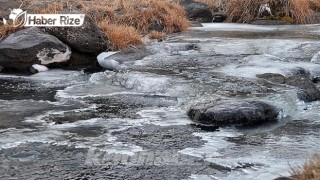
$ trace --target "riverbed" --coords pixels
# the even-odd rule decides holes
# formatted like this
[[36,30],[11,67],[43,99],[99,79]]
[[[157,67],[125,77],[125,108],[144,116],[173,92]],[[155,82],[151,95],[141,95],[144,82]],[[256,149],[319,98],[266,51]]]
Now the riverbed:
[[[89,74],[82,71],[70,71],[57,69],[32,75],[0,74],[0,179],[130,179],[212,179],[223,180],[248,179],[267,180],[290,175],[290,168],[301,165],[320,150],[320,102],[316,101],[307,103],[297,99],[297,89],[290,86],[274,83],[258,78],[258,74],[268,73],[289,74],[296,68],[304,68],[315,78],[320,77],[320,65],[310,61],[320,52],[320,25],[274,26],[262,26],[238,24],[209,24],[192,28],[187,32],[169,35],[161,42],[148,42],[147,50],[153,54],[134,62],[128,69],[118,72],[106,71]],[[278,122],[254,127],[204,127],[191,121],[187,115],[188,109],[195,104],[220,99],[252,99],[269,103],[281,109]]]

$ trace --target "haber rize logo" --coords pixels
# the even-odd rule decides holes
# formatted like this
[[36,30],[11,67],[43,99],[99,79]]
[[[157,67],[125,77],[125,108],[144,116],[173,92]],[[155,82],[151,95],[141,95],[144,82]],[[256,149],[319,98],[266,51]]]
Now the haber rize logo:
[[75,27],[82,26],[84,22],[85,14],[28,14],[27,11],[23,11],[19,6],[19,8],[11,10],[11,12],[9,16],[9,20],[5,19],[4,18],[2,23],[7,24],[10,19],[15,27],[22,26],[29,27],[33,26],[40,27]]

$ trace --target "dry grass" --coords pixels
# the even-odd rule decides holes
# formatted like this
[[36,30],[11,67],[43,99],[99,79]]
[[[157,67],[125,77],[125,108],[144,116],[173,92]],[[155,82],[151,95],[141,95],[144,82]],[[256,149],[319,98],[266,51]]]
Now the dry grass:
[[104,22],[99,24],[100,29],[104,32],[106,33],[107,37],[109,37],[110,45],[109,50],[115,51],[121,49],[130,47],[132,45],[139,45],[143,44],[142,40],[141,39],[140,34],[134,27],[130,26],[114,24],[109,24],[108,22]]
[[264,2],[268,2],[270,4],[272,12],[276,16],[272,18],[281,19],[286,17],[286,19],[291,18],[293,23],[300,24],[313,23],[310,18],[315,13],[320,11],[320,0],[289,0],[291,1],[285,0],[253,0],[197,0],[203,2],[207,4],[211,7],[212,11],[215,12],[226,13],[228,16],[227,22],[237,22],[246,23],[251,21],[257,18],[260,5]]
[[[132,45],[142,44],[142,40],[138,38],[137,34],[144,36],[154,31],[159,32],[158,35],[168,33],[172,33],[185,31],[189,27],[189,23],[185,15],[184,9],[176,3],[169,0],[158,1],[150,0],[135,1],[133,0],[111,0],[109,1],[93,1],[83,2],[81,10],[95,19],[98,25],[103,32],[108,35],[113,46],[113,50],[117,50]],[[128,28],[131,35],[124,38],[118,33],[114,33],[115,28],[121,32],[126,32],[128,29],[121,30],[121,28]],[[108,26],[112,26],[109,29]],[[115,27],[119,25],[119,28]],[[130,44],[125,45],[126,43]]]
[[[141,36],[147,36],[150,32],[157,31],[158,35],[168,33],[172,33],[184,31],[190,26],[185,15],[184,9],[176,2],[172,2],[171,0],[142,0],[138,1],[134,0],[58,0],[54,1],[50,0],[25,0],[22,8],[34,13],[45,14],[58,13],[62,11],[78,9],[77,10],[85,13],[94,19],[100,28],[109,38],[112,45],[111,49],[117,50],[142,43]],[[0,34],[7,34],[11,32],[9,27],[0,27],[3,32]],[[4,33],[4,29],[6,29],[6,33]]]
[[313,160],[311,160],[304,165],[304,166],[297,169],[293,169],[292,172],[292,179],[295,180],[319,180],[320,178],[320,155],[316,155]]
[[291,2],[289,6],[289,9],[290,15],[295,22],[300,22],[298,23],[304,24],[309,22],[309,20],[308,18],[312,15],[313,11],[311,10],[309,1],[303,0],[291,0]]
[[152,32],[148,34],[148,36],[150,39],[154,39],[161,40],[165,34],[166,33],[156,31],[152,31]]
[[135,27],[138,31],[145,35],[151,30],[163,31],[164,32],[169,33],[185,31],[189,27],[188,21],[185,16],[184,10],[181,6],[176,3],[166,0],[160,1],[146,0],[138,1],[128,0],[126,1],[114,0],[106,3],[106,4],[94,2],[89,3],[87,2],[83,4],[82,12],[83,11],[95,18],[98,23],[101,21],[108,21],[114,24],[126,25]]
[[23,28],[19,27],[16,27],[11,24],[7,24],[5,25],[0,25],[0,40],[1,40],[10,34],[15,32]]

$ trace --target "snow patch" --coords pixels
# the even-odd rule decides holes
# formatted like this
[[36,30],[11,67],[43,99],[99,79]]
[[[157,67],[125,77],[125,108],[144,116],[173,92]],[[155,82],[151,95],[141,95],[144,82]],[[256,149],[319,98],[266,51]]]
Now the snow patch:
[[118,71],[126,68],[126,66],[119,62],[115,60],[111,59],[105,59],[107,58],[117,53],[118,52],[104,52],[99,55],[98,55],[97,59],[100,66],[104,68],[109,70],[113,70]]
[[40,51],[37,55],[38,60],[41,61],[41,64],[46,65],[57,62],[65,62],[69,60],[71,56],[71,51],[68,46],[67,48],[66,46],[66,51],[64,52],[62,52],[56,49],[52,48],[45,48]]
[[31,66],[39,72],[45,72],[50,70],[46,67],[47,66],[36,64],[35,64]]

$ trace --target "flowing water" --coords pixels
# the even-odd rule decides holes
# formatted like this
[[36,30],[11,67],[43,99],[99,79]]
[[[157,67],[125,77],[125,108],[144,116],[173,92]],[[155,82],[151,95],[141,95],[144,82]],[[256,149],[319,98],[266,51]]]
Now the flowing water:
[[[166,179],[273,179],[277,177],[289,175],[290,166],[299,166],[314,154],[320,152],[320,102],[305,103],[297,99],[297,90],[290,86],[274,84],[257,78],[257,74],[269,73],[290,74],[296,68],[301,67],[310,71],[313,77],[320,77],[320,66],[310,61],[320,50],[320,25],[290,26],[259,26],[235,24],[204,24],[204,27],[191,28],[188,32],[170,35],[162,42],[151,42],[147,49],[153,54],[135,62],[127,71],[115,72],[108,71],[91,74],[86,74],[80,71],[53,70],[30,76],[24,75],[0,75],[0,179],[40,178],[44,179],[75,179],[79,178],[98,179]],[[186,114],[189,107],[199,102],[212,101],[218,99],[254,99],[270,103],[282,109],[278,123],[248,128],[225,127],[217,129],[209,129],[193,124]]]

